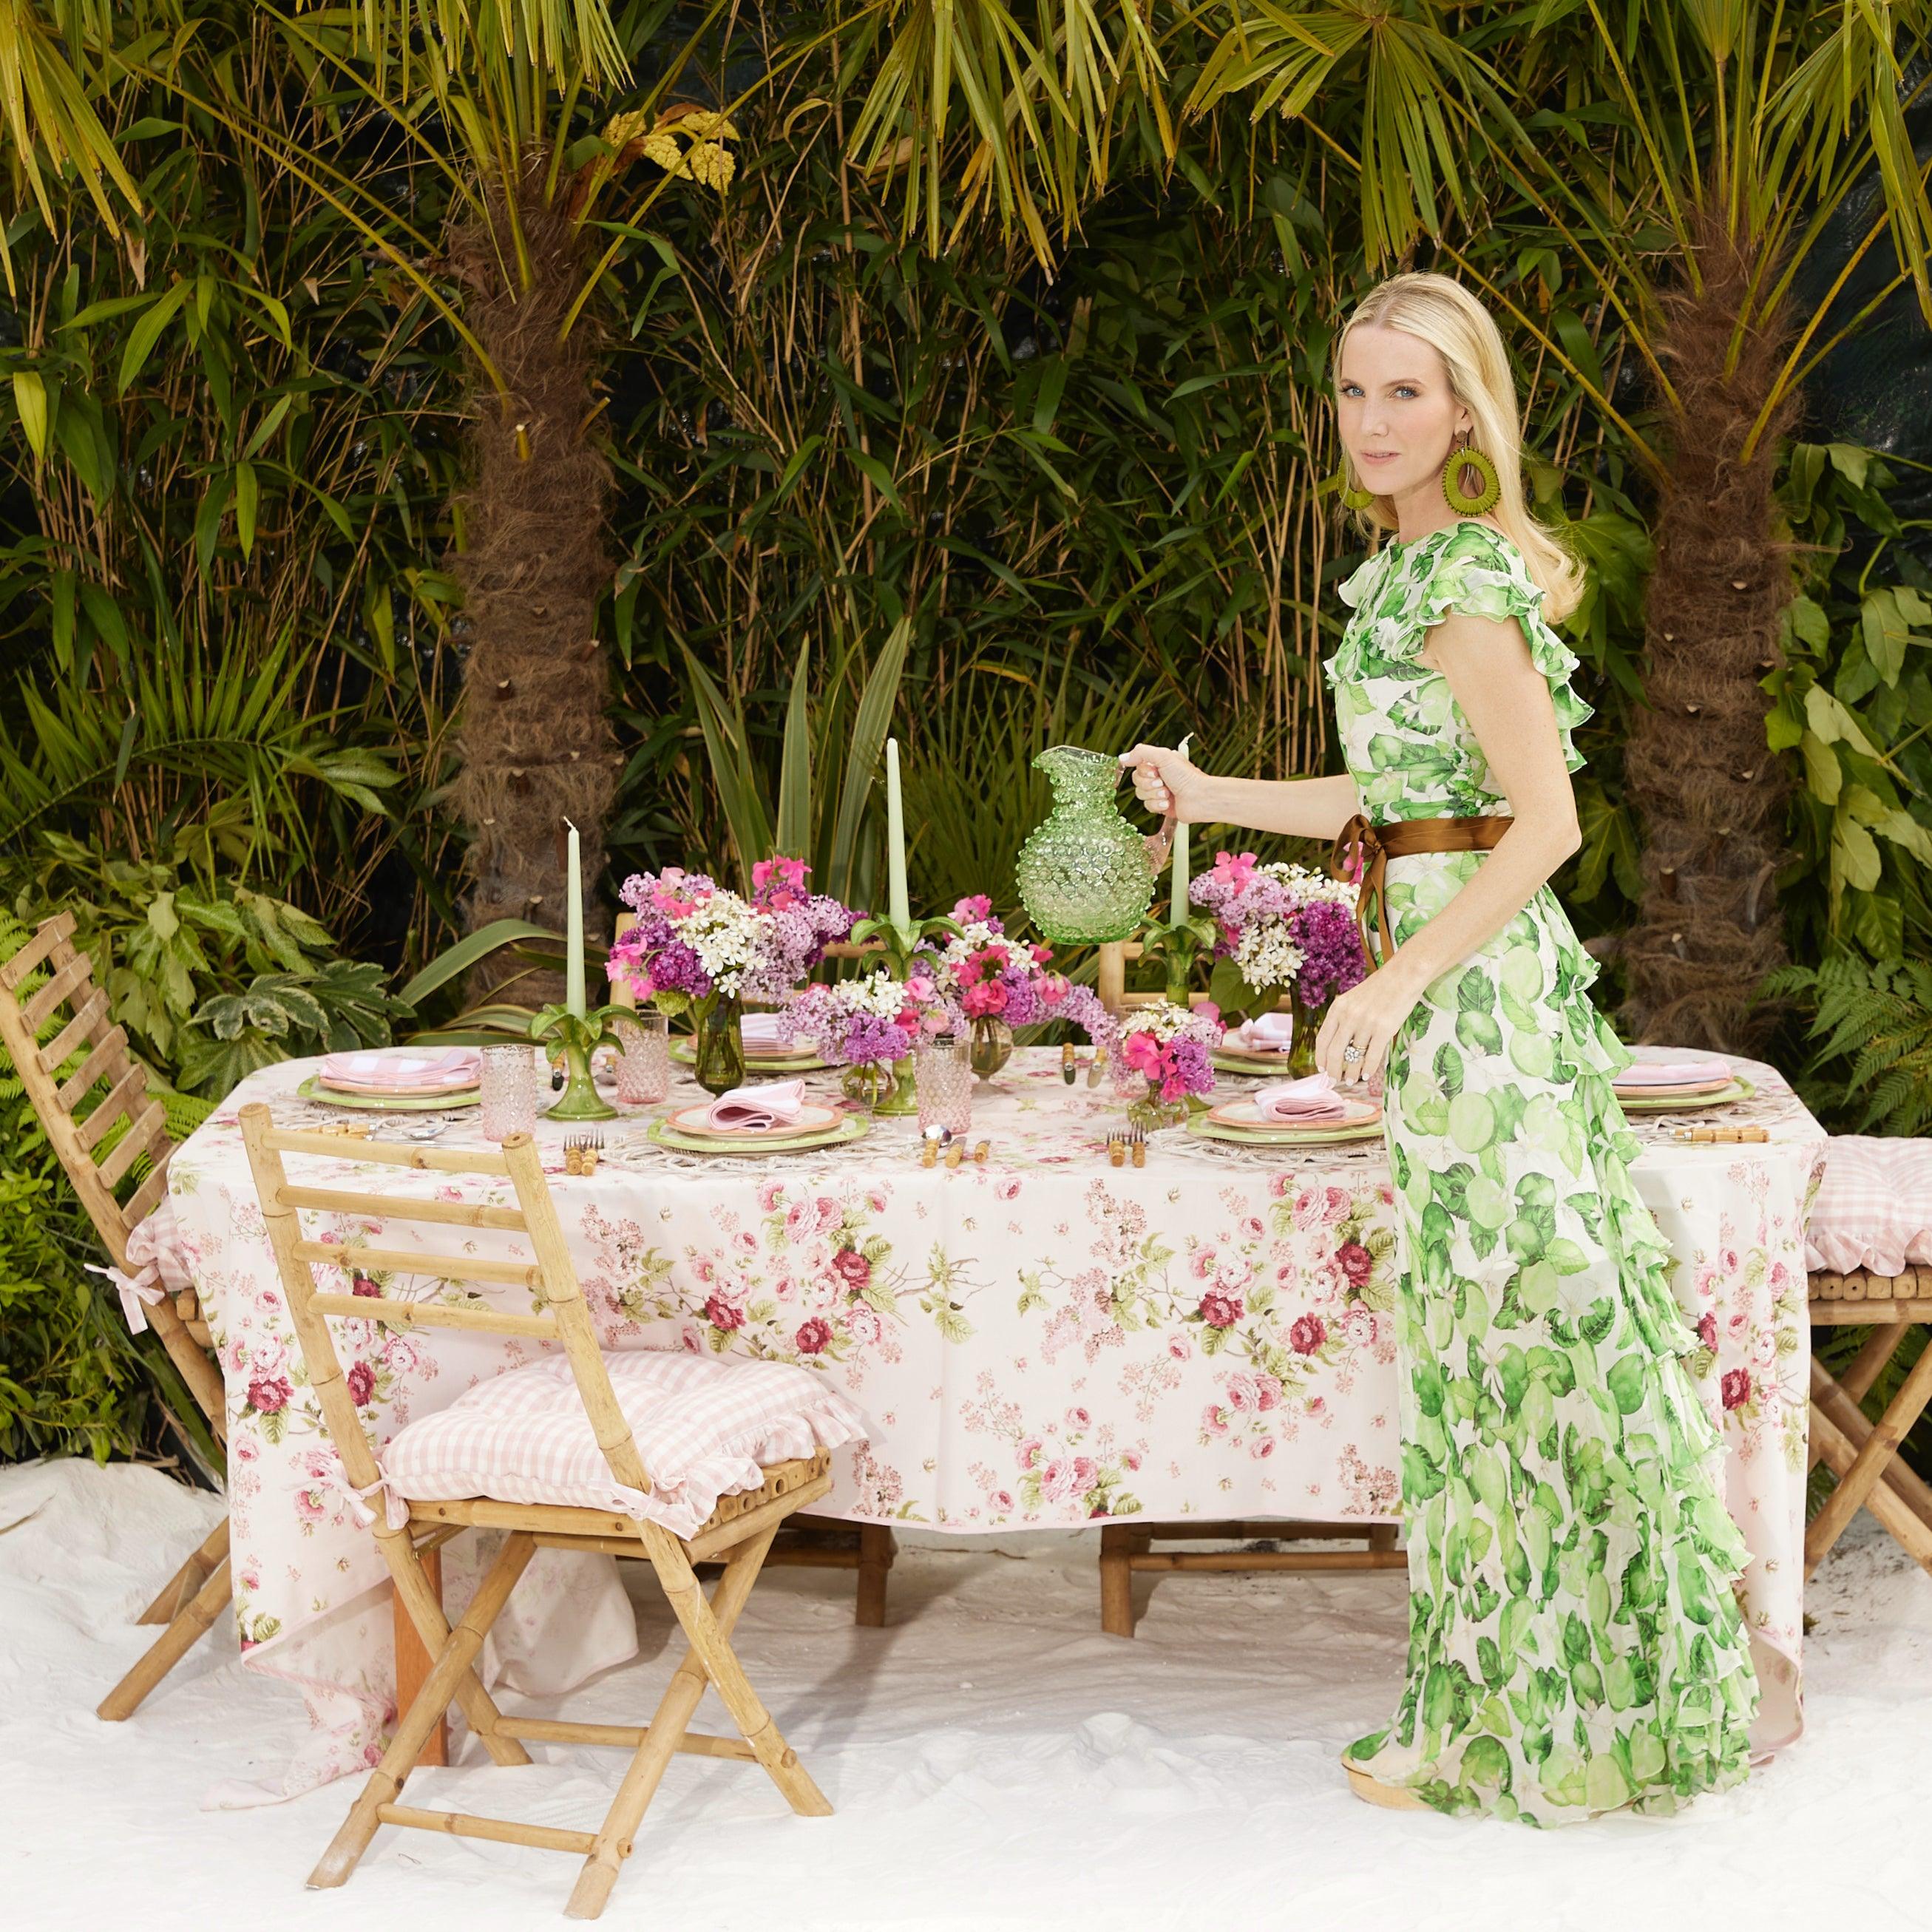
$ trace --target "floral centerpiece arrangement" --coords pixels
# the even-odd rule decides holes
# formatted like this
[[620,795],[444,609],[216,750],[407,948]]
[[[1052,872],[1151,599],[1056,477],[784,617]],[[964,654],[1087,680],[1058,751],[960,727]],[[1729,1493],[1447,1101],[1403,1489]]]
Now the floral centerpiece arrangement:
[[1222,1008],[1253,1014],[1272,1010],[1285,992],[1292,1001],[1293,1030],[1288,1070],[1292,1074],[1312,1071],[1318,1010],[1336,994],[1357,985],[1369,970],[1355,916],[1356,886],[1292,863],[1258,864],[1253,853],[1218,854],[1213,869],[1193,880],[1190,898],[1213,916],[1220,928],[1210,993]]
[[849,1096],[863,1100],[870,1110],[889,1115],[912,1112],[917,1104],[908,1066],[913,1048],[922,1034],[936,1035],[952,1030],[956,1018],[931,974],[915,969],[903,980],[882,970],[862,977],[809,987],[791,1001],[789,1014],[795,1030],[812,1039],[820,1058],[846,1070],[843,1085]]
[[619,896],[637,914],[636,923],[610,949],[609,977],[668,1013],[690,1013],[696,1026],[696,1076],[709,1092],[722,1093],[745,1078],[740,1022],[743,1001],[783,1002],[823,956],[826,945],[850,932],[855,915],[836,899],[808,891],[803,862],[780,857],[758,862],[752,868],[753,896],[748,899],[718,884],[710,877],[672,867],[628,878]]
[[1006,1064],[1012,1048],[1012,1029],[1065,1018],[1093,1034],[1098,1008],[1090,993],[1048,969],[1052,950],[1010,938],[984,894],[958,900],[950,916],[957,932],[940,946],[928,941],[914,961],[970,1035],[970,1059],[975,1073],[988,1078]]
[[1130,1121],[1136,1127],[1151,1130],[1172,1125],[1185,1118],[1190,1100],[1210,1093],[1215,1084],[1210,1055],[1224,1034],[1218,1008],[1211,1000],[1192,1008],[1164,999],[1152,1005],[1133,1009],[1110,1025],[1118,1084],[1132,1083],[1136,1094],[1128,1108]]

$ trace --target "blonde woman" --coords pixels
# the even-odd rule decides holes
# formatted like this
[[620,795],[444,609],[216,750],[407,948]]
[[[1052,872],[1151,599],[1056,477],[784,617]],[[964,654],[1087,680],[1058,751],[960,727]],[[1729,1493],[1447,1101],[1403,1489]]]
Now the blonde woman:
[[1172,750],[1142,745],[1125,755],[1143,803],[1169,817],[1333,840],[1362,863],[1379,968],[1331,1005],[1317,1042],[1318,1064],[1344,1085],[1386,1073],[1384,1102],[1403,1264],[1397,1312],[1402,1473],[1411,1604],[1407,1682],[1392,1720],[1343,1754],[1354,1787],[1370,1801],[1556,1825],[1624,1808],[1655,1814],[1744,1780],[1760,1687],[1733,1587],[1748,1556],[1722,1500],[1720,1438],[1698,1402],[1683,1360],[1697,1345],[1669,1288],[1670,1256],[1629,1173],[1637,1150],[1610,1082],[1632,1060],[1588,997],[1597,972],[1546,882],[1578,844],[1571,731],[1590,712],[1568,682],[1576,660],[1551,627],[1578,602],[1578,568],[1525,507],[1516,398],[1503,343],[1487,311],[1452,280],[1411,274],[1377,287],[1349,319],[1336,346],[1335,403],[1352,501],[1388,538],[1340,589],[1354,611],[1327,670],[1348,775],[1284,782],[1214,778]]

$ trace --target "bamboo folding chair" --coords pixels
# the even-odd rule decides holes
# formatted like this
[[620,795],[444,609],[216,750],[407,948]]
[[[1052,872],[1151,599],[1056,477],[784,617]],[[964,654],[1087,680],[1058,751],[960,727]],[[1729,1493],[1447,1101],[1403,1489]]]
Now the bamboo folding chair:
[[[90,957],[74,946],[74,920],[65,914],[46,920],[0,968],[0,1036],[48,1138],[116,1270],[131,1274],[128,1238],[164,1198],[172,1148],[164,1102],[147,1094],[146,1070],[132,1060],[124,1029],[110,1022],[106,993],[93,984]],[[136,1621],[166,1628],[97,1708],[107,1721],[124,1720],[214,1622],[230,1598],[230,1522],[226,1516]],[[191,1291],[161,1297],[146,1309],[146,1318],[218,1442],[226,1436],[224,1384],[210,1357],[211,1336]],[[148,1168],[124,1205],[116,1196],[145,1155]]]
[[1814,1358],[1810,1366],[1810,1467],[1824,1461],[1838,1479],[1805,1532],[1804,1561],[1808,1580],[1860,1508],[1866,1508],[1917,1562],[1932,1573],[1932,1490],[1898,1457],[1900,1444],[1932,1398],[1932,1345],[1927,1346],[1878,1423],[1870,1422],[1860,1405],[1916,1324],[1932,1323],[1932,1267],[1917,1267],[1897,1276],[1817,1270],[1809,1274],[1809,1316],[1813,1325],[1871,1325],[1874,1330],[1840,1378],[1834,1378]]
[[[748,1682],[729,1640],[782,1522],[831,1487],[828,1454],[766,1466],[760,1487],[724,1497],[694,1534],[681,1538],[650,1520],[562,1504],[398,1499],[403,1524],[379,1509],[371,1526],[401,1600],[434,1662],[421,1690],[400,1716],[393,1740],[308,1882],[313,1888],[342,1885],[384,1822],[575,1853],[584,1860],[566,1910],[575,1918],[598,1916],[674,1752],[758,1762],[799,1815],[828,1816],[831,1809]],[[619,1485],[647,1492],[650,1480],[611,1384],[531,1137],[514,1134],[494,1152],[357,1144],[350,1157],[358,1162],[508,1178],[516,1208],[407,1199],[290,1184],[282,1156],[291,1153],[344,1157],[340,1139],[273,1128],[268,1108],[257,1102],[240,1112],[248,1155],[310,1382],[352,1485],[374,1496],[385,1481],[346,1386],[328,1324],[330,1317],[446,1327],[561,1342],[602,1456]],[[474,1666],[488,1632],[538,1547],[596,1551],[650,1561],[688,1646],[648,1726],[633,1726],[506,1716],[487,1694]],[[617,1746],[634,1754],[610,1810],[595,1833],[408,1806],[398,1802],[422,1746],[453,1701],[499,1766],[527,1764],[526,1739]],[[523,1288],[538,1313],[324,1292],[313,1270],[339,1264],[340,1249],[303,1237],[301,1210],[507,1231],[523,1237],[535,1255],[531,1262],[445,1253],[368,1251],[370,1265],[434,1279]],[[467,1526],[511,1532],[466,1612],[450,1627],[422,1558]],[[716,1689],[740,1736],[694,1734],[687,1729],[707,1685]],[[724,1571],[707,1601],[692,1565],[722,1558]]]

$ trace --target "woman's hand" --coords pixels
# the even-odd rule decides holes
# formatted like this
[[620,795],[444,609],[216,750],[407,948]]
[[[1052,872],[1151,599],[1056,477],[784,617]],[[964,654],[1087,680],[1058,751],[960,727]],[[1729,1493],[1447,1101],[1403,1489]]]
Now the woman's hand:
[[[1394,1037],[1423,995],[1411,986],[1410,976],[1401,970],[1398,962],[1390,962],[1331,1001],[1317,1036],[1316,1056],[1318,1070],[1328,1074],[1338,1087],[1372,1085],[1379,1091],[1384,1077],[1388,1054]],[[1361,1050],[1358,1059],[1345,1059],[1345,1049],[1352,1044]]]
[[1182,752],[1142,743],[1119,757],[1120,765],[1132,769],[1136,795],[1144,808],[1169,821],[1204,822],[1211,817],[1208,794],[1211,777],[1197,769]]

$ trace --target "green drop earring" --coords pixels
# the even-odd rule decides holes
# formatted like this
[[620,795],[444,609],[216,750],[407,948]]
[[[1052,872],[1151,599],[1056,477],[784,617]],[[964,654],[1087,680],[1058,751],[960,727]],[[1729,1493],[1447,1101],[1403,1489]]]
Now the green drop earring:
[[[1500,499],[1500,481],[1494,462],[1481,451],[1466,442],[1452,448],[1442,472],[1442,492],[1448,506],[1462,517],[1478,517],[1488,512]],[[1474,470],[1480,480],[1474,494],[1466,494],[1460,480],[1464,470]]]

